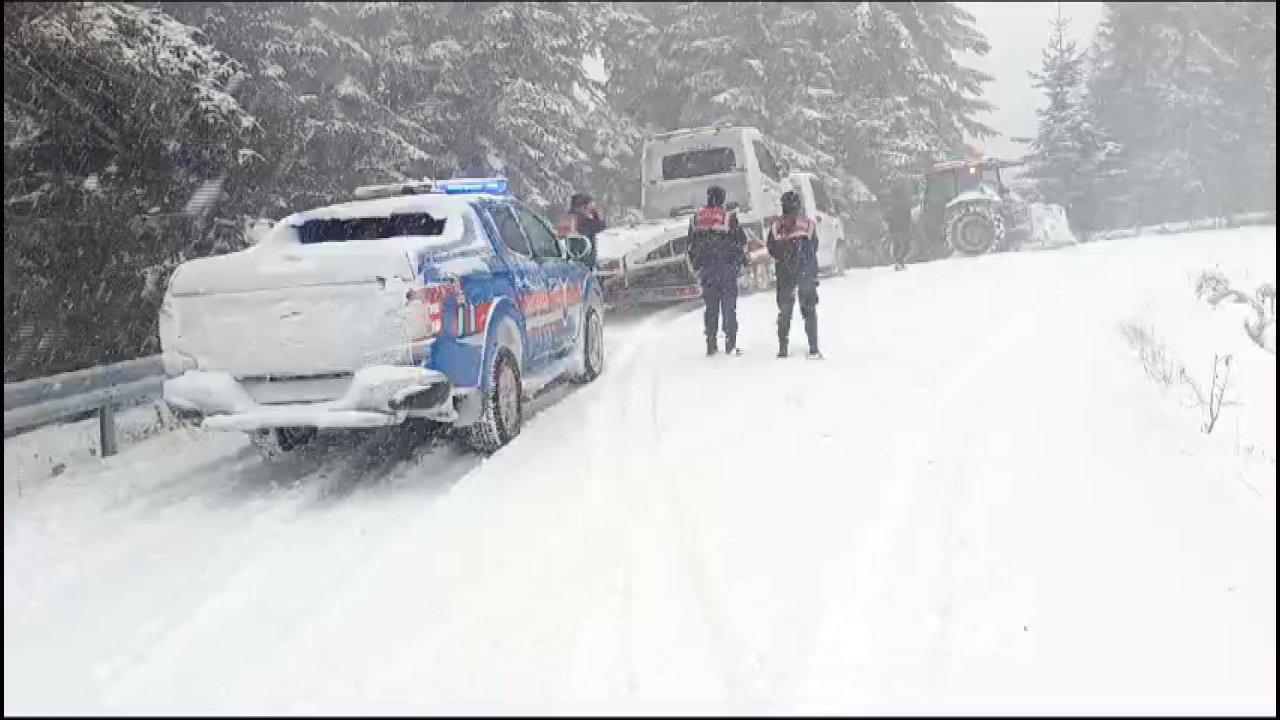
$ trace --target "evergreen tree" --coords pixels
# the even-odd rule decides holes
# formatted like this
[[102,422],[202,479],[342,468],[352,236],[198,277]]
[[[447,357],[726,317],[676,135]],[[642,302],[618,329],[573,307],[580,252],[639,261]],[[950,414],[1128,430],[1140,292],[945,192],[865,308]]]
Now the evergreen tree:
[[132,5],[92,3],[31,3],[6,5],[4,29],[5,115],[5,381],[130,358],[156,350],[155,319],[166,273],[181,259],[232,249],[233,243],[209,217],[188,217],[181,212],[197,188],[219,174],[219,168],[235,162],[256,120],[231,94],[245,77],[243,68],[188,27],[159,12]]
[[1084,90],[1086,56],[1066,34],[1068,21],[1060,16],[1054,21],[1047,47],[1042,51],[1042,71],[1030,73],[1035,87],[1044,91],[1047,101],[1046,107],[1037,110],[1039,120],[1037,136],[1032,143],[1027,176],[1035,181],[1037,191],[1045,201],[1064,206],[1073,225],[1079,230],[1090,230],[1097,226],[1097,202],[1100,183],[1109,172],[1110,159],[1116,150],[1115,145],[1105,140],[1096,126]]
[[724,122],[758,127],[769,136],[787,140],[782,153],[797,168],[821,170],[835,177],[847,172],[862,179],[876,193],[890,176],[917,171],[922,163],[959,146],[965,133],[982,136],[991,131],[972,118],[988,105],[978,98],[986,76],[955,60],[958,51],[987,52],[988,48],[972,17],[951,3],[731,3],[638,3],[635,8],[656,31],[639,34],[613,50],[623,56],[620,82],[609,87],[618,105],[652,131]]
[[1152,222],[1229,214],[1252,208],[1275,207],[1275,4],[1250,3],[1109,3],[1097,40],[1096,64],[1089,81],[1098,119],[1121,146],[1122,198],[1132,208],[1133,222]]

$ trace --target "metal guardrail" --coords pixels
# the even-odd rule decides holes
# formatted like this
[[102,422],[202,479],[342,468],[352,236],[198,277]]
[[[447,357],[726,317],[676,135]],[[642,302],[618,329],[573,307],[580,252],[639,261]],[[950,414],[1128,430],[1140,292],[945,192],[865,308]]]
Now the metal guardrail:
[[116,406],[160,396],[165,378],[161,355],[153,356],[4,385],[4,434],[6,438],[55,422],[96,412],[99,416],[101,456],[115,455],[117,449],[114,413]]

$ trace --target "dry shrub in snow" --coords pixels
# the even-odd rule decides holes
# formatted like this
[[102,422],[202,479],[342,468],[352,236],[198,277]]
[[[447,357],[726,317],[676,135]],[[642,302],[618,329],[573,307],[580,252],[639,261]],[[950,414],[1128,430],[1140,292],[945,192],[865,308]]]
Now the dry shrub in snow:
[[1196,282],[1195,288],[1196,296],[1207,301],[1211,305],[1216,307],[1224,301],[1246,306],[1253,310],[1253,317],[1246,319],[1243,324],[1246,332],[1255,343],[1275,355],[1275,306],[1276,292],[1273,283],[1262,283],[1255,290],[1251,296],[1233,287],[1224,274],[1216,270],[1202,271]]
[[1168,346],[1155,337],[1153,329],[1149,326],[1141,326],[1131,321],[1121,324],[1121,330],[1131,346],[1137,351],[1147,375],[1166,389],[1185,375],[1185,368]]
[[1209,435],[1217,425],[1224,406],[1239,404],[1225,398],[1230,380],[1232,354],[1214,354],[1211,376],[1207,385],[1197,380],[1168,345],[1158,339],[1150,326],[1144,327],[1132,322],[1121,324],[1121,330],[1129,343],[1138,353],[1146,375],[1166,389],[1176,385],[1187,387],[1190,391],[1193,405],[1201,410],[1204,420],[1200,428]]
[[1181,379],[1193,392],[1197,406],[1201,408],[1206,418],[1201,428],[1207,435],[1212,432],[1217,423],[1224,405],[1234,405],[1238,403],[1224,399],[1229,382],[1232,356],[1214,354],[1212,375],[1209,386],[1205,389],[1191,377],[1183,366],[1181,373]]

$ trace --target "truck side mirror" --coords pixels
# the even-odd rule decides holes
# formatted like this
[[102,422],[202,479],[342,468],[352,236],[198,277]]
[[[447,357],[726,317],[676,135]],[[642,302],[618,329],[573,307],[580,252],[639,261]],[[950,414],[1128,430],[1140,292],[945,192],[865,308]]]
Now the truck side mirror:
[[584,261],[589,257],[592,247],[592,241],[588,238],[579,234],[572,234],[561,239],[561,245],[565,259],[580,261]]

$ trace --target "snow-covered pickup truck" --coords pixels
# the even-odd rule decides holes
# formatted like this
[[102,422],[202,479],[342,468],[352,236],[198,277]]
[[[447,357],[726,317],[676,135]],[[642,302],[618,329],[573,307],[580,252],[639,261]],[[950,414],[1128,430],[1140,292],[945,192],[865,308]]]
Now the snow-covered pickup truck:
[[467,442],[484,453],[498,449],[521,430],[524,398],[558,377],[590,382],[603,368],[602,298],[597,280],[555,235],[550,223],[507,194],[505,179],[467,179],[362,188],[354,201],[298,213],[279,222],[259,243],[242,252],[184,262],[171,278],[159,321],[167,375],[163,396],[175,412],[212,429],[244,430],[269,452],[290,449],[311,437],[318,428],[373,428],[421,418],[462,429]]

